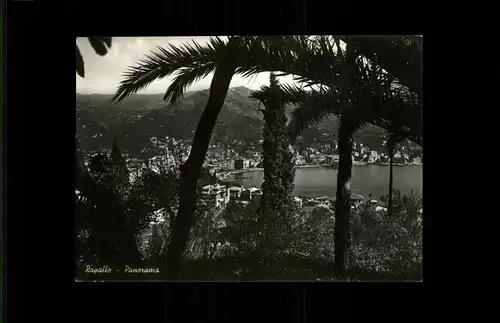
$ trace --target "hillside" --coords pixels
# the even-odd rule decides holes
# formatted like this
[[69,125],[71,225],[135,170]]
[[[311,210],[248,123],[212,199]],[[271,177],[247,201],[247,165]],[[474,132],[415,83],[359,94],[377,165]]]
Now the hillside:
[[[114,137],[118,138],[125,151],[135,152],[148,142],[149,136],[162,137],[167,136],[179,139],[191,139],[202,112],[208,100],[209,90],[187,92],[183,99],[172,105],[162,101],[163,94],[147,95],[135,95],[117,104],[110,102],[112,95],[95,94],[87,95],[76,94],[76,130],[80,137],[83,150],[96,150],[109,147]],[[248,99],[249,89],[241,87],[229,90],[224,106],[219,116],[215,133],[215,137],[224,137],[233,136],[238,139],[249,140],[259,139],[261,135],[262,117],[258,111],[258,102]]]
[[[125,151],[135,154],[148,145],[150,137],[163,137],[167,136],[179,139],[191,139],[202,112],[208,100],[209,89],[199,91],[187,92],[182,99],[173,105],[167,104],[162,100],[164,94],[144,95],[135,95],[117,104],[110,102],[112,95],[96,94],[84,95],[76,94],[76,130],[79,135],[83,150],[96,150],[110,147],[115,136]],[[258,112],[259,102],[248,98],[252,90],[242,86],[230,89],[218,119],[214,135],[220,141],[233,139],[245,141],[261,140],[262,126],[262,115]],[[304,134],[306,141],[312,141],[323,132],[336,133],[338,128],[338,121],[333,117],[324,121],[319,125],[308,129]],[[380,141],[380,130],[373,127],[368,127],[356,135],[364,143]],[[292,112],[289,108],[287,113]]]

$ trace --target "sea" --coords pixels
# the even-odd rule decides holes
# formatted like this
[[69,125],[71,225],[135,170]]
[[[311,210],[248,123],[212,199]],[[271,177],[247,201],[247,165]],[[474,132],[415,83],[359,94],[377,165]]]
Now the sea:
[[[335,199],[336,191],[337,171],[336,169],[321,167],[315,167],[311,168],[300,168],[296,169],[294,184],[295,184],[294,195],[298,196],[315,197],[326,196]],[[388,193],[389,179],[389,166],[369,165],[359,166],[355,165],[352,170],[351,191],[360,194],[366,199],[371,195],[373,199],[380,199],[380,197]],[[403,193],[407,194],[411,191],[415,194],[422,194],[422,181],[423,168],[421,165],[397,166],[393,167],[393,188],[399,190]],[[229,175],[228,179],[239,183],[245,187],[254,186],[260,187],[263,180],[263,171],[251,171],[247,172]]]

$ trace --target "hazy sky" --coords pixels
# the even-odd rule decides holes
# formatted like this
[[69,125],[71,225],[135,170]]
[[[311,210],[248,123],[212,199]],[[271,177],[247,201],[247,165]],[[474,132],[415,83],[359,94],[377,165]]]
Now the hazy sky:
[[[123,73],[128,66],[132,65],[157,46],[165,47],[169,44],[177,45],[194,40],[201,44],[205,44],[209,39],[209,37],[113,37],[111,49],[106,56],[98,56],[94,51],[90,45],[87,38],[82,37],[77,39],[77,44],[83,56],[85,67],[85,79],[76,75],[76,92],[84,94],[95,93],[114,93],[116,90]],[[243,78],[237,75],[233,76],[231,87],[240,86],[245,86],[252,89],[256,89],[269,82],[269,73],[261,73],[250,78]],[[164,93],[172,80],[171,77],[153,82],[149,87],[137,93],[148,93],[153,94],[160,93]],[[213,73],[207,77],[200,80],[187,89],[189,91],[209,88]],[[291,76],[279,78],[281,82],[287,83],[291,83]]]

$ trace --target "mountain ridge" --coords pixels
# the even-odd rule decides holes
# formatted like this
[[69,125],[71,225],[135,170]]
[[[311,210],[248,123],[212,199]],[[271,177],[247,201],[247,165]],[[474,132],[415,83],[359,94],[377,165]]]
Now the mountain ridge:
[[[97,150],[103,147],[107,148],[114,138],[119,138],[124,145],[124,151],[131,150],[135,152],[143,145],[147,145],[150,136],[163,137],[167,136],[179,139],[191,139],[209,96],[209,89],[188,92],[174,104],[163,103],[163,94],[137,94],[118,103],[110,103],[111,95],[104,94],[94,95],[76,94],[76,129],[84,150]],[[231,136],[242,139],[253,140],[261,135],[262,117],[258,110],[258,102],[244,96],[252,91],[243,87],[236,87],[229,90],[217,122],[214,137],[226,137]]]
[[[112,94],[76,94],[76,130],[84,150],[97,150],[110,147],[113,140],[117,137],[123,144],[124,151],[136,153],[149,144],[149,138],[153,136],[159,138],[167,136],[179,139],[191,139],[209,96],[209,89],[186,92],[182,98],[173,104],[168,104],[163,101],[163,94],[136,94],[118,103],[111,103]],[[219,115],[213,136],[219,140],[227,140],[231,138],[242,141],[260,140],[262,135],[263,118],[259,110],[259,101],[248,98],[253,90],[242,86],[229,88],[222,110]],[[323,132],[336,133],[338,126],[338,120],[334,117],[330,117],[316,126],[312,126],[304,132],[304,136],[313,138],[319,136]],[[288,116],[294,110],[292,106],[286,109]],[[376,130],[370,136],[379,136],[380,131]]]

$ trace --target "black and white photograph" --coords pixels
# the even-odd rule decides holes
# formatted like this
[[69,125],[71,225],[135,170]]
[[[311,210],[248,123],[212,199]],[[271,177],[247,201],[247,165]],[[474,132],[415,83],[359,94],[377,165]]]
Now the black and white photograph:
[[423,148],[422,57],[423,36],[418,35],[276,36],[111,37],[76,37],[75,281],[82,282],[120,281],[319,281],[328,282],[389,281],[423,281]]

